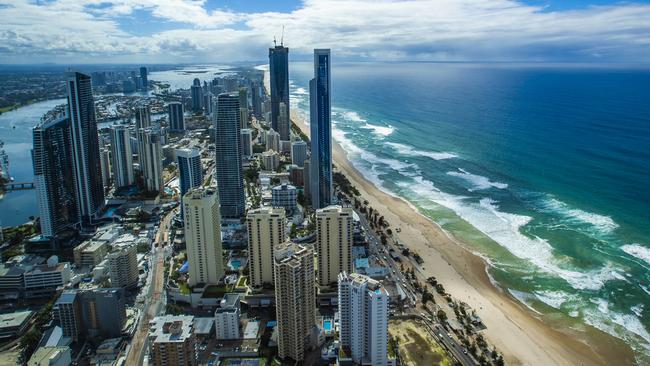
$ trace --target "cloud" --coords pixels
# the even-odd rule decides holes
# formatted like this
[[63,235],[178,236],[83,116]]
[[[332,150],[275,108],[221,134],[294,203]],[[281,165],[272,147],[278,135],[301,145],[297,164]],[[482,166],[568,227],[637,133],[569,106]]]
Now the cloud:
[[[285,26],[285,43],[291,47],[293,55],[307,57],[313,48],[330,47],[338,58],[394,60],[551,61],[650,61],[650,4],[616,3],[605,6],[592,6],[580,9],[557,11],[512,0],[352,0],[305,0],[297,10],[286,13],[277,12],[247,13],[218,9],[208,10],[204,0],[180,0],[172,1],[150,0],[54,0],[38,5],[26,0],[0,1],[0,61],[15,63],[43,60],[66,62],[73,59],[82,62],[102,62],[132,58],[149,62],[262,60],[266,58],[266,48]],[[156,21],[164,23],[165,27],[138,36],[121,24],[124,18],[149,15],[135,20],[145,23]]]

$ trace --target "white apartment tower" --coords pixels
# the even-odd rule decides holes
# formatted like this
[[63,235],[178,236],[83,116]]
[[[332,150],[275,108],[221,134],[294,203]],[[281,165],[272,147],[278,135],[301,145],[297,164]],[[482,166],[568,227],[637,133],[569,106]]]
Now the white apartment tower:
[[267,285],[273,285],[274,281],[273,268],[274,248],[285,241],[286,234],[285,233],[286,222],[285,217],[285,210],[281,208],[262,207],[248,212],[247,217],[248,240],[250,283],[252,287],[257,288]]
[[361,274],[343,272],[338,275],[338,287],[341,347],[348,347],[354,364],[380,366],[388,365],[387,345],[388,341],[388,309],[389,297],[387,291],[379,282]]
[[352,266],[353,218],[353,211],[351,207],[344,207],[336,205],[316,210],[316,223],[317,235],[316,248],[318,259],[318,281],[319,285],[324,287],[336,284],[339,273],[344,271],[351,272]]
[[217,190],[211,187],[205,188],[191,188],[183,198],[183,207],[185,218],[185,234],[189,267],[189,285],[194,286],[199,283],[210,284],[218,284],[224,275],[224,268],[222,254],[221,231],[221,217],[219,211],[219,202]]
[[315,287],[313,250],[311,248],[290,242],[286,242],[276,247],[274,256],[276,314],[278,333],[278,356],[283,359],[288,357],[297,362],[302,361],[310,345],[310,333],[315,324]]
[[130,133],[127,125],[113,125],[110,130],[111,142],[111,149],[113,176],[116,188],[130,185],[134,183],[133,163],[130,139]]

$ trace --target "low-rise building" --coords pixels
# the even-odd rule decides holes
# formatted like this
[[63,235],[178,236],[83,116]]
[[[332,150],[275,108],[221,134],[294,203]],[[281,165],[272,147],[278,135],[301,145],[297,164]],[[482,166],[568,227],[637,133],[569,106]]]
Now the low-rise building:
[[102,241],[98,241],[88,240],[74,248],[73,252],[74,256],[74,262],[78,268],[83,268],[92,269],[103,260],[107,253],[108,247],[106,242]]
[[20,311],[11,313],[0,314],[0,339],[12,338],[18,336],[24,332],[33,314],[33,311]]
[[27,363],[28,366],[67,366],[71,365],[72,360],[71,355],[71,351],[69,347],[65,346],[59,347],[41,347],[37,349]]
[[230,340],[239,339],[242,337],[241,333],[240,316],[241,318],[240,302],[240,298],[239,294],[232,293],[224,295],[219,307],[215,310],[215,331],[217,340]]
[[137,286],[139,278],[138,264],[137,259],[137,249],[135,245],[130,245],[126,246],[122,246],[109,253],[107,257],[111,283],[112,287],[125,287],[129,288]]

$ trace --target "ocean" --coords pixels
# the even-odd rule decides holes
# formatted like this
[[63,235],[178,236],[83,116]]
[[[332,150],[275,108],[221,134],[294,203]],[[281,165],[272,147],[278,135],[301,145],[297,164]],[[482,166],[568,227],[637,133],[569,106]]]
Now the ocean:
[[[410,63],[333,63],[332,68],[333,135],[347,153],[352,163],[364,176],[385,191],[404,198],[490,263],[489,273],[494,283],[557,326],[583,327],[586,323],[626,341],[633,349],[640,364],[650,363],[650,124],[650,68],[621,65]],[[308,81],[313,75],[312,63],[293,63],[290,69],[292,106],[309,115]]]

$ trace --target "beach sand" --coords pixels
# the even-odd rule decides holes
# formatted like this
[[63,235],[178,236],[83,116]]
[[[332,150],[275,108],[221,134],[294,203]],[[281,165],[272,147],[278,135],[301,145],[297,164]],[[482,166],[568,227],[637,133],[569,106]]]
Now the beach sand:
[[[492,284],[486,272],[486,261],[467,250],[465,246],[403,199],[387,194],[379,189],[352,166],[345,152],[338,143],[334,142],[333,147],[334,164],[359,190],[364,199],[384,216],[393,228],[400,228],[399,241],[410,249],[419,253],[424,260],[425,276],[435,276],[438,280],[453,297],[470,305],[482,319],[487,328],[483,333],[490,344],[496,346],[509,365],[619,365],[634,364],[634,358],[631,350],[624,342],[594,328],[587,329],[588,339],[584,339],[586,335],[569,329],[557,330],[546,324],[530,310]],[[305,123],[303,115],[298,111],[291,111],[291,119],[309,137],[309,129]]]

